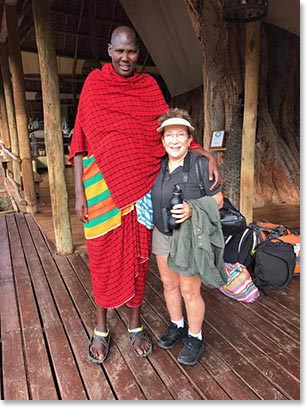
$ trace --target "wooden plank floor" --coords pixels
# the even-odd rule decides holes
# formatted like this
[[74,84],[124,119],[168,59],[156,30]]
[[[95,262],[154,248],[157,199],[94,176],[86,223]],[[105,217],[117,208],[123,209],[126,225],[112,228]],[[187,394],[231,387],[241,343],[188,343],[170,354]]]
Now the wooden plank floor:
[[87,257],[84,251],[77,251],[69,256],[57,256],[52,243],[32,216],[18,213],[0,216],[1,253],[0,258],[1,339],[1,368],[0,383],[1,399],[8,400],[217,400],[300,400],[300,278],[293,279],[288,287],[280,291],[271,291],[267,297],[262,295],[253,304],[245,304],[230,299],[215,289],[204,288],[203,292],[206,303],[206,319],[204,325],[204,337],[207,343],[206,350],[195,367],[185,367],[178,364],[176,358],[180,348],[180,343],[171,351],[161,350],[157,345],[157,340],[167,326],[168,316],[155,262],[151,259],[142,318],[154,344],[153,352],[148,358],[140,359],[133,353],[127,331],[127,311],[124,306],[109,312],[108,322],[112,335],[110,354],[103,366],[93,364],[87,360],[88,341],[95,322],[95,309],[92,297]]
[[[38,213],[35,214],[35,218],[39,223],[51,241],[55,241],[52,219],[51,201],[49,187],[48,173],[46,169],[40,169],[40,174],[42,178],[42,182],[40,183],[39,190]],[[75,213],[74,206],[74,179],[73,168],[68,166],[66,169],[66,179],[68,195],[68,200],[73,238],[73,243],[76,250],[86,251],[86,248],[82,222],[81,224]]]

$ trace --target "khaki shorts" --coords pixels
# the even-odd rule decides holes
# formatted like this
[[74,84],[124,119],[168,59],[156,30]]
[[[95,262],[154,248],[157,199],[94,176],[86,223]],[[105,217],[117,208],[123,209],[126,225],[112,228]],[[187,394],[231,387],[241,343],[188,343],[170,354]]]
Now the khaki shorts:
[[162,233],[155,227],[154,228],[152,236],[152,252],[153,254],[164,255],[169,255],[170,241],[171,236],[166,235]]

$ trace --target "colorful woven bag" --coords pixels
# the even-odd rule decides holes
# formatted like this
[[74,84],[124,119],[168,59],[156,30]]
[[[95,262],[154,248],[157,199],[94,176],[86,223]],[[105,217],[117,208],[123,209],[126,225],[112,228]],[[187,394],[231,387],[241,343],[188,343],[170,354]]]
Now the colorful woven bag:
[[260,294],[258,289],[253,282],[250,274],[245,266],[240,263],[225,263],[225,268],[227,273],[229,277],[228,283],[223,286],[218,288],[218,290],[227,296],[238,301],[249,303],[254,301]]

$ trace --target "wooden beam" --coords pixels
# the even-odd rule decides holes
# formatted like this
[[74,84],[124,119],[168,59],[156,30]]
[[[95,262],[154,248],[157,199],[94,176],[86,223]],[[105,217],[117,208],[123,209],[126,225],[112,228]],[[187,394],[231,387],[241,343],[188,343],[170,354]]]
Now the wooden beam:
[[[19,147],[17,130],[13,97],[11,80],[9,71],[7,50],[5,44],[0,44],[0,63],[2,75],[3,84],[5,100],[9,131],[10,139],[10,144],[11,150],[15,155],[19,156]],[[14,180],[21,188],[21,177],[20,164],[14,161],[12,164],[13,174]]]
[[245,216],[248,223],[252,222],[253,218],[254,192],[254,172],[255,142],[257,119],[258,87],[259,73],[260,27],[260,21],[254,21],[256,22],[246,23],[246,41],[245,64],[245,82],[244,109],[242,139],[241,173],[240,188],[240,210]]
[[[26,15],[31,9],[31,0],[24,0],[19,11],[19,14],[17,22],[18,29],[22,30],[23,25],[28,24],[29,20],[31,25],[31,19],[33,25],[33,19],[26,17]],[[6,42],[7,38],[7,31],[6,22],[5,7],[3,12],[2,19],[2,20],[0,36],[0,41],[2,42]],[[14,0],[10,1],[11,0],[5,0],[5,3],[11,6],[16,6],[18,1]],[[20,41],[20,45],[23,41],[23,37],[20,33],[21,36]]]
[[11,148],[11,144],[10,139],[8,122],[7,111],[5,101],[4,91],[2,78],[1,69],[0,72],[0,117],[1,115],[0,122],[0,135],[3,142],[5,146],[9,149]]
[[17,0],[5,0],[5,4],[10,6],[15,7],[17,4]]
[[[78,22],[76,36],[74,46],[74,57],[72,71],[72,77],[74,78],[76,74],[76,70],[78,55],[79,34],[80,29],[81,27],[83,14],[84,12],[84,0],[82,0],[80,10]],[[77,107],[76,90],[74,82],[72,82],[71,85],[73,95],[74,109],[74,116],[76,116],[77,111]]]
[[[106,25],[106,26],[113,25],[115,26],[124,24],[123,23],[123,21],[119,21],[111,18],[109,19],[102,19],[96,18],[96,22],[97,26]],[[51,12],[53,14],[61,16],[66,16],[70,18],[80,19],[79,18],[79,14],[76,14],[64,12],[56,9],[52,7]],[[89,16],[83,16],[83,19],[86,20],[86,21],[91,19],[91,17]]]
[[4,44],[7,40],[7,26],[6,21],[5,8],[3,4],[3,12],[1,18],[2,18],[1,23],[0,38],[0,42]]
[[97,5],[96,0],[89,0],[90,18],[91,24],[90,22],[91,32],[91,38],[92,56],[97,60],[99,60],[99,54],[97,36],[96,14]]
[[4,153],[10,157],[12,159],[20,163],[21,161],[21,159],[10,151],[5,145],[6,144],[3,144],[0,140],[0,147]]
[[5,5],[8,33],[9,61],[9,65],[12,77],[13,94],[14,100],[16,122],[19,146],[19,155],[22,161],[21,165],[24,196],[27,203],[27,211],[33,214],[37,212],[37,207],[31,155],[30,141],[28,131],[28,118],[27,113],[25,91],[24,78],[21,55],[20,42],[18,30],[17,13],[16,6],[12,6],[7,4]]
[[[84,38],[90,40],[91,40],[91,33],[81,32],[77,32],[66,30],[61,29],[59,28],[55,28],[54,31],[56,33],[63,34],[69,36]],[[97,38],[98,40],[103,42],[106,43],[109,41],[109,40],[110,39],[105,36],[99,35],[101,36],[97,36]]]
[[63,145],[59,88],[59,82],[56,57],[50,13],[50,1],[33,0],[33,12],[38,52],[42,87],[44,119],[46,151],[51,198],[53,221],[55,234],[56,246],[58,254],[69,254],[73,252],[72,236],[69,211],[68,206],[68,197],[65,176],[64,151]]

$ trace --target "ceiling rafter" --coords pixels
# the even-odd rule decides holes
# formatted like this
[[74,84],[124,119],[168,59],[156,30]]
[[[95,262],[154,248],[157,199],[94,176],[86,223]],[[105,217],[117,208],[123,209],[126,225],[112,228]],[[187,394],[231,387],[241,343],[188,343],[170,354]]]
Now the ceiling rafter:
[[[59,74],[60,92],[74,94],[77,98],[80,92],[86,76],[85,71],[80,75],[80,61],[95,59],[103,63],[111,61],[106,48],[114,27],[121,25],[132,25],[119,0],[41,0],[50,3],[51,22],[56,52],[59,62],[60,72],[65,63],[67,68],[70,75]],[[25,88],[27,92],[41,93],[41,87],[37,56],[33,58],[33,64],[31,54],[37,54],[36,36],[33,18],[32,5],[32,0],[16,0],[21,51],[28,67],[25,71],[30,73],[25,75]],[[157,73],[154,62],[140,38],[140,70],[146,69],[153,74]],[[7,36],[4,0],[0,0],[0,42],[6,43]],[[31,100],[33,115],[41,109],[41,100]],[[84,2],[83,11],[80,16],[82,1]],[[73,115],[71,105],[70,115]]]

